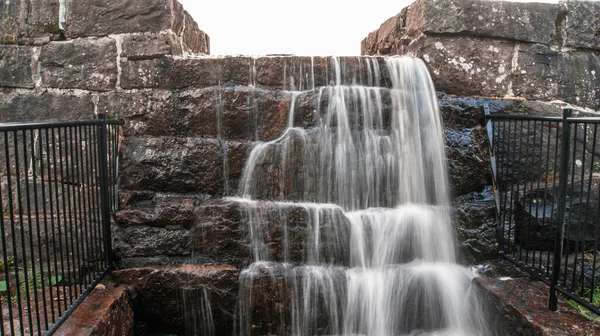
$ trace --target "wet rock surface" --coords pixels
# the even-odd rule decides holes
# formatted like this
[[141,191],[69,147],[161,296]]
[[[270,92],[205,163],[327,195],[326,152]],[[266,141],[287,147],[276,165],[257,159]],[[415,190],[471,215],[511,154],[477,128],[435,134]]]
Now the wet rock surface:
[[238,271],[236,267],[225,266],[177,265],[175,266],[136,268],[114,271],[112,275],[115,282],[134,287],[138,295],[134,301],[133,308],[137,320],[143,321],[147,332],[175,332],[179,334],[198,333],[208,334],[210,329],[215,335],[231,335],[233,330],[233,323],[236,310],[236,301],[238,293]]
[[115,286],[105,282],[106,285],[102,284],[98,285],[57,331],[54,335],[67,336],[98,336],[109,335],[134,336],[134,313],[132,309],[132,293],[130,288],[122,286]]
[[480,290],[490,309],[488,317],[490,321],[500,335],[600,335],[600,324],[588,320],[575,309],[570,306],[563,297],[559,295],[558,311],[554,312],[548,309],[548,298],[549,288],[545,283],[527,278],[509,278],[504,280],[489,278],[475,278],[474,283]]
[[459,197],[455,200],[456,212],[456,221],[459,244],[459,250],[466,263],[472,265],[496,258],[498,253],[496,218],[496,211],[494,197],[491,188],[487,188],[481,192],[473,192]]

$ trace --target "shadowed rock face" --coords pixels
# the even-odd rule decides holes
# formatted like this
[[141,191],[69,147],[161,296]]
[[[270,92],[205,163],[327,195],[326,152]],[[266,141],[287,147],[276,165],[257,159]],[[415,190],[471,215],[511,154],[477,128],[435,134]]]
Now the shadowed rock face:
[[600,15],[600,3],[593,1],[571,1],[554,4],[472,0],[445,0],[439,1],[419,0],[382,24],[379,29],[369,34],[362,42],[362,55],[409,55],[422,58],[428,66],[437,88],[447,93],[502,97],[518,97],[549,101],[557,99],[595,109],[600,109],[599,85],[600,48],[598,44],[600,24],[596,18]]

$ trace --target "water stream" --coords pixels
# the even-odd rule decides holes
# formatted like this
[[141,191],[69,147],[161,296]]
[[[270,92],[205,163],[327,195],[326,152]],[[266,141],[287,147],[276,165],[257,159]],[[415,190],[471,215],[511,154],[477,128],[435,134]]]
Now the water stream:
[[[384,70],[375,59],[361,58],[360,80],[349,81],[343,74],[344,63],[336,58],[331,58],[331,85],[316,88],[308,70],[307,89],[319,90],[316,127],[306,129],[294,125],[298,94],[293,94],[287,130],[277,140],[257,143],[249,156],[235,200],[254,204],[268,202],[270,207],[280,209],[280,224],[286,226],[286,211],[291,205],[301,208],[306,214],[301,257],[293,256],[291,230],[282,228],[282,250],[272,251],[262,207],[248,206],[246,219],[250,227],[254,263],[241,273],[238,335],[255,335],[251,300],[256,300],[255,281],[265,275],[286,283],[278,288],[289,304],[289,311],[281,307],[280,330],[296,335],[489,335],[471,283],[474,276],[470,270],[456,264],[454,228],[452,224],[442,126],[434,88],[425,66],[419,59],[403,58],[386,58]],[[391,87],[381,87],[382,69],[391,79]]]

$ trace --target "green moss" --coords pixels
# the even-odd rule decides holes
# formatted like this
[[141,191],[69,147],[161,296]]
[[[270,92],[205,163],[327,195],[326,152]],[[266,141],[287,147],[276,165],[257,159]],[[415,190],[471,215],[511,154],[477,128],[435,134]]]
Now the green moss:
[[54,34],[59,34],[60,32],[59,24],[57,23],[50,23],[46,24],[37,24],[35,27],[39,30],[45,33]]

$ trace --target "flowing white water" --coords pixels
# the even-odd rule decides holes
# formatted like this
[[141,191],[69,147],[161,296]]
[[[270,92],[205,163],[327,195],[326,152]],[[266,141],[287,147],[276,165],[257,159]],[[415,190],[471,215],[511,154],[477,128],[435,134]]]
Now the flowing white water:
[[[472,272],[455,264],[455,239],[450,214],[443,132],[434,88],[425,66],[420,60],[409,58],[387,58],[385,67],[393,88],[381,88],[382,75],[376,58],[361,58],[359,76],[349,86],[343,72],[344,62],[332,57],[333,85],[319,88],[316,128],[305,130],[294,125],[298,93],[293,93],[287,131],[277,140],[256,144],[248,159],[237,195],[249,204],[246,218],[250,227],[255,263],[241,274],[239,335],[251,335],[252,316],[244,307],[251,307],[253,279],[260,275],[258,269],[271,269],[270,261],[284,261],[277,274],[290,284],[291,317],[282,320],[293,335],[488,335],[479,305],[471,287]],[[291,200],[306,213],[302,259],[294,259],[286,212]],[[282,249],[274,254],[269,244],[269,228],[265,221],[266,216],[256,200],[267,200],[270,207],[280,209],[279,224],[283,226]]]

